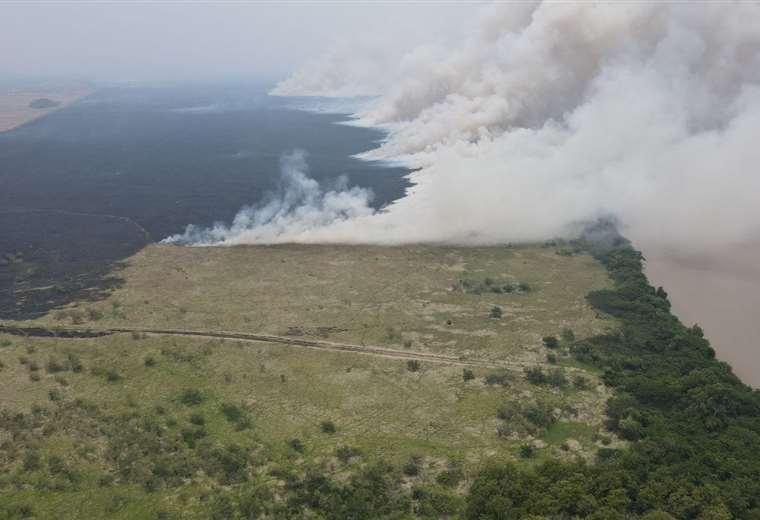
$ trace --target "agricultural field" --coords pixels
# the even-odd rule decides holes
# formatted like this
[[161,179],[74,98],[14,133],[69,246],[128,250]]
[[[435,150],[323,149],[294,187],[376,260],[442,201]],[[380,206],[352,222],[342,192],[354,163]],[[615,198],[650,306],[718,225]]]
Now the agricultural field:
[[[11,130],[70,104],[90,94],[91,90],[81,89],[56,92],[26,92],[0,93],[0,133]],[[40,99],[50,99],[58,104],[53,105],[36,108],[29,105]]]
[[[81,301],[19,325],[60,333],[67,330],[101,331],[104,336],[84,338],[36,337],[0,333],[0,474],[0,505],[19,517],[204,518],[224,510],[219,497],[240,485],[253,486],[263,514],[278,515],[263,503],[291,507],[291,495],[315,472],[344,483],[379,463],[388,464],[416,511],[456,512],[474,474],[487,463],[511,461],[530,466],[546,459],[592,460],[600,447],[617,447],[623,443],[603,427],[605,404],[610,394],[595,372],[570,358],[570,345],[615,327],[614,321],[591,310],[584,298],[588,292],[610,286],[605,269],[586,254],[568,254],[554,246],[482,247],[251,246],[224,248],[189,248],[151,244],[113,274],[124,280],[102,301]],[[441,498],[423,508],[421,496]]]

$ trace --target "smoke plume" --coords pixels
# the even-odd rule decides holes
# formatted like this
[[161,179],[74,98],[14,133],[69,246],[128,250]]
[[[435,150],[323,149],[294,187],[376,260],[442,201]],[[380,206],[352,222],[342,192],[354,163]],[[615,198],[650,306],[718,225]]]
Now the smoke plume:
[[219,222],[209,229],[189,224],[184,233],[168,237],[162,242],[189,245],[231,245],[245,243],[297,242],[306,240],[316,230],[328,228],[341,222],[372,214],[373,210],[370,205],[374,194],[369,190],[357,187],[347,188],[345,177],[339,178],[334,189],[324,190],[317,181],[309,177],[305,151],[296,150],[283,156],[280,161],[281,186],[278,192],[270,194],[261,205],[245,207],[238,212],[230,226]]
[[377,214],[364,205],[338,204],[337,212],[327,200],[362,199],[362,190],[320,193],[301,210],[290,203],[271,210],[244,211],[230,228],[212,231],[214,237],[221,233],[225,243],[272,241],[333,241],[385,243],[424,242],[489,243],[536,240],[575,233],[578,224],[613,214],[631,238],[698,248],[760,239],[760,176],[756,170],[760,154],[760,4],[744,2],[493,3],[477,12],[460,33],[452,32],[433,42],[408,48],[399,59],[394,48],[385,60],[382,45],[368,53],[365,48],[334,49],[281,84],[274,94],[307,95],[382,94],[357,114],[358,122],[387,128],[388,138],[366,158],[400,160],[416,168],[408,195]]

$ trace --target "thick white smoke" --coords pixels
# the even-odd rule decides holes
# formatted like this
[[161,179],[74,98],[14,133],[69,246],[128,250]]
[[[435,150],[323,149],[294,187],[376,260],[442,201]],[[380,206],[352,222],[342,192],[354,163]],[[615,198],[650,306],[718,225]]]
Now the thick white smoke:
[[209,229],[189,224],[184,233],[168,237],[162,242],[169,243],[199,245],[231,245],[243,243],[254,243],[295,242],[306,240],[314,230],[323,229],[344,221],[372,214],[371,202],[374,194],[369,190],[356,187],[347,189],[345,177],[339,179],[334,189],[324,190],[317,181],[309,177],[305,151],[296,150],[283,156],[280,161],[281,185],[279,192],[270,194],[264,204],[242,208],[238,213],[229,227],[219,222]]
[[401,160],[420,168],[411,176],[414,183],[407,196],[379,214],[365,209],[339,218],[316,219],[307,211],[305,224],[292,216],[263,233],[241,228],[234,242],[283,240],[397,243],[418,241],[480,243],[534,240],[573,233],[576,224],[611,214],[617,216],[631,238],[700,247],[760,239],[760,175],[757,171],[760,158],[760,19],[760,3],[621,2],[511,3],[494,4],[478,11],[462,33],[409,49],[400,59],[380,59],[382,48],[374,49],[370,59],[357,48],[350,52],[335,50],[277,87],[278,94],[311,95],[381,92],[381,97],[358,116],[361,122],[389,129],[388,139],[366,157]]

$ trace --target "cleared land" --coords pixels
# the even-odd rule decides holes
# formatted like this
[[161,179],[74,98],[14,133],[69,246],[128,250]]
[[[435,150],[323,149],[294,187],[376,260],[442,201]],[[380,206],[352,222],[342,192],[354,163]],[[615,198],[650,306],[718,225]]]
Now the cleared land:
[[[84,97],[93,91],[81,89],[72,91],[52,92],[25,92],[0,94],[0,133],[8,131],[44,116],[51,112],[64,107]],[[31,108],[29,104],[38,99],[50,99],[59,103],[56,107],[45,108]]]
[[[153,245],[131,258],[121,273],[126,282],[102,302],[81,302],[20,326],[137,330],[88,339],[31,338],[0,334],[0,394],[8,414],[36,409],[38,428],[23,440],[7,434],[15,451],[0,462],[7,477],[0,482],[0,501],[36,501],[37,514],[56,512],[60,519],[102,515],[106,509],[112,518],[154,518],[157,510],[171,511],[185,518],[204,517],[200,488],[214,487],[219,477],[202,462],[213,459],[213,447],[241,446],[246,454],[246,477],[278,490],[291,474],[301,474],[314,467],[337,479],[375,461],[418,466],[417,473],[404,475],[409,486],[443,486],[440,474],[462,472],[449,492],[463,493],[473,472],[491,460],[522,460],[528,465],[547,457],[590,458],[598,447],[620,443],[602,428],[607,391],[594,374],[570,360],[568,330],[581,339],[616,325],[592,311],[583,298],[589,291],[610,286],[605,270],[587,255],[560,255],[555,247],[493,247],[487,248],[298,246],[195,248]],[[131,464],[146,465],[147,477],[125,470],[115,453],[131,443],[145,443],[145,430],[120,423],[131,415],[152,423],[165,436],[176,435],[186,457],[202,467],[178,485],[162,484],[151,490],[150,470],[161,454],[136,455]],[[39,482],[64,478],[50,473],[49,464],[24,472],[28,450],[35,448],[44,462],[59,457],[80,475],[77,485],[44,486]],[[536,384],[527,380],[521,369],[540,365],[547,375],[558,369],[567,380]],[[540,338],[560,335],[566,334],[556,349],[547,349]],[[239,338],[203,337],[203,333],[240,334]],[[156,329],[199,332],[201,336],[188,336]],[[275,336],[259,342],[246,334]],[[112,502],[115,495],[126,497],[117,508]],[[6,417],[4,429],[10,433],[12,420]],[[104,475],[112,475],[107,485],[99,485]],[[535,450],[526,458],[525,445]]]

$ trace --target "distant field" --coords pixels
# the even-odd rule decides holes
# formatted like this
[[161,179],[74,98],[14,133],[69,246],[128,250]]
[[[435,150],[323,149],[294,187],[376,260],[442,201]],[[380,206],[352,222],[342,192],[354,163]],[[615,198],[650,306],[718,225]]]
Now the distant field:
[[[245,478],[276,489],[288,480],[284,475],[302,475],[315,467],[337,479],[375,461],[386,461],[400,468],[414,463],[417,473],[403,475],[409,486],[446,486],[455,497],[465,490],[473,472],[490,461],[590,457],[600,446],[620,443],[602,428],[607,391],[595,375],[569,360],[570,329],[577,340],[614,326],[614,322],[595,315],[583,298],[589,291],[609,286],[605,270],[587,255],[559,255],[555,247],[491,247],[487,248],[294,246],[215,248],[186,248],[154,244],[131,258],[121,273],[126,283],[103,302],[80,302],[31,323],[48,327],[122,327],[251,332],[396,349],[410,353],[435,353],[484,363],[465,378],[464,367],[447,362],[409,361],[359,353],[324,351],[274,343],[124,333],[93,339],[22,338],[0,334],[1,392],[7,430],[13,413],[30,411],[40,426],[25,439],[13,438],[15,455],[1,459],[0,504],[34,499],[36,510],[63,518],[102,515],[116,493],[126,501],[109,514],[114,518],[153,518],[160,509],[188,518],[203,517],[199,493],[184,501],[179,498],[194,486],[214,487],[219,477],[203,465],[214,449],[235,444],[246,452]],[[205,469],[178,484],[161,484],[153,490],[151,477],[125,468],[113,451],[124,443],[147,443],[153,434],[178,439],[183,455]],[[43,461],[61,457],[67,467],[79,472],[78,483],[49,484],[62,478],[45,466],[25,470],[25,454],[33,448]],[[539,365],[547,375],[559,369],[566,381],[536,384],[527,380],[522,369]],[[547,349],[540,338],[549,335],[561,338],[557,349]],[[159,455],[133,455],[149,469]],[[463,473],[451,487],[440,475]],[[243,419],[229,419],[229,407],[235,407]],[[139,426],[120,425],[132,413]],[[198,393],[197,403],[186,400],[188,390]],[[71,508],[86,495],[86,509]],[[18,490],[36,481],[35,492]],[[202,430],[200,440],[187,439]],[[107,486],[97,484],[110,474]]]
[[[49,113],[59,109],[91,93],[89,90],[76,90],[72,91],[63,91],[59,93],[43,92],[28,92],[8,94],[0,94],[0,133],[7,131],[32,121]],[[61,104],[50,108],[32,108],[28,105],[33,101],[42,98],[48,98]]]

